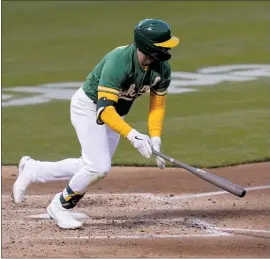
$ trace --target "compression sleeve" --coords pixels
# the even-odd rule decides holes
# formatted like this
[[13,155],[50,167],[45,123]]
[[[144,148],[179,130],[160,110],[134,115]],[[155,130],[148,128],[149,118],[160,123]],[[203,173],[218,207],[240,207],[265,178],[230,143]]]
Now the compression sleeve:
[[160,137],[162,132],[163,124],[165,113],[165,109],[166,95],[157,95],[153,92],[150,92],[150,103],[148,119],[148,125],[149,133],[150,137],[156,137],[154,136]]
[[107,92],[105,87],[99,87],[98,96],[98,102],[97,106],[102,106],[98,103],[101,102],[105,99],[110,101],[106,101],[108,105],[103,105],[102,109],[102,111],[98,116],[100,120],[104,123],[105,123],[113,130],[121,135],[121,136],[126,137],[132,129],[130,125],[124,121],[121,117],[117,112],[115,108],[112,104],[113,102],[116,103],[118,102],[118,95],[115,94],[111,92]]

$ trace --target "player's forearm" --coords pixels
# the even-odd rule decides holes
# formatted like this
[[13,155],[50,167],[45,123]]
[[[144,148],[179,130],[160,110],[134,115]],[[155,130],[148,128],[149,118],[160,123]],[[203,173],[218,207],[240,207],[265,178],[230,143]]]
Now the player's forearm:
[[149,110],[148,121],[149,135],[152,137],[160,137],[162,132],[163,125],[165,114],[165,107],[166,97],[164,96],[159,96],[152,93],[150,93],[150,106]]
[[118,97],[117,93],[114,89],[110,89],[103,87],[99,87],[98,98],[98,104],[97,108],[102,110],[99,116],[99,113],[98,115],[99,119],[97,120],[101,120],[101,123],[105,123],[106,124],[112,129],[116,132],[125,137],[129,134],[132,129],[121,117],[117,112],[114,106],[112,105],[118,102]]
[[109,106],[105,108],[106,109],[102,112],[101,117],[102,121],[105,123],[116,132],[120,134],[122,136],[127,137],[127,136],[130,132],[132,129],[121,117],[116,111],[114,106]]

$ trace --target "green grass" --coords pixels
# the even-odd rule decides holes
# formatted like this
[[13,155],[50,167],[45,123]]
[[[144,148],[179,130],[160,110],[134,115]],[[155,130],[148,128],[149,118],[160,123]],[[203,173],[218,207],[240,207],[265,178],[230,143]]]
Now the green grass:
[[[270,157],[269,150],[270,141],[269,136],[269,114],[268,81],[261,80],[257,82],[250,82],[242,85],[230,84],[222,84],[217,87],[218,91],[213,91],[213,87],[207,87],[202,91],[178,95],[168,95],[167,107],[163,138],[163,151],[175,158],[194,165],[211,167],[257,160],[264,160]],[[3,138],[2,139],[3,159],[5,163],[14,163],[22,155],[28,154],[39,159],[56,160],[69,156],[74,157],[80,156],[80,150],[75,133],[69,121],[69,102],[53,102],[52,103],[35,106],[17,107],[5,109],[2,119]],[[153,165],[154,160],[144,160],[127,140],[122,139],[114,159],[114,164]],[[147,123],[148,97],[146,96],[136,102],[133,109],[126,119],[134,128],[147,133]]]
[[146,17],[156,17],[167,20],[172,26],[173,34],[177,35],[181,41],[180,47],[172,51],[174,55],[171,63],[174,70],[182,70],[193,71],[205,66],[238,63],[269,63],[269,55],[267,55],[269,39],[269,11],[270,4],[266,1],[247,2],[235,1],[230,2],[216,1],[158,2],[153,9],[154,2],[120,2],[56,1],[26,1],[18,2],[8,1],[2,3],[2,60],[2,82],[3,86],[26,84],[30,85],[40,83],[63,81],[81,81],[106,52],[117,46],[129,44],[133,39],[133,29],[136,23]]
[[[177,49],[173,50],[173,58],[171,64],[173,71],[195,71],[203,67],[227,64],[269,64],[269,1],[193,1],[155,2],[116,2],[58,1],[28,2],[4,1],[2,5],[2,86],[33,85],[52,82],[82,81],[105,53],[117,46],[129,44],[133,38],[132,32],[135,24],[146,17],[156,17],[168,21],[172,26],[173,34],[180,38],[181,43]],[[256,81],[236,83],[224,83],[217,86],[205,87],[198,92],[168,96],[167,115],[165,122],[163,138],[163,151],[181,161],[200,166],[217,166],[269,159],[269,97],[269,81],[261,79]],[[69,101],[55,101],[48,104],[34,106],[2,108],[2,164],[17,163],[20,156],[27,154],[41,160],[56,160],[68,157],[80,157],[80,148],[74,131],[69,121]],[[114,163],[121,164],[154,165],[154,159],[146,160],[123,138],[115,155]],[[147,124],[148,97],[144,96],[137,101],[127,119],[135,128],[146,132]]]

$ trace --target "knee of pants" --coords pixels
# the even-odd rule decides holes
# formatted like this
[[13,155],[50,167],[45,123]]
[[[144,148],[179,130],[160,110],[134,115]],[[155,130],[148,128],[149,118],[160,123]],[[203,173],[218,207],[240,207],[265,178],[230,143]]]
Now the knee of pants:
[[93,173],[97,174],[99,178],[105,178],[103,177],[107,176],[111,169],[111,162],[109,161],[107,162],[103,161],[103,163],[95,164],[91,166],[87,164],[86,166],[85,164],[87,171],[88,171],[92,173],[93,175]]

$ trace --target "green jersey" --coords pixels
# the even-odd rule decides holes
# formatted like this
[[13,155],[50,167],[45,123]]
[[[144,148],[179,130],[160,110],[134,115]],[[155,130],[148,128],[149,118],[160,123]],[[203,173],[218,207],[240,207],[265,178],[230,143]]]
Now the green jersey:
[[87,78],[83,85],[83,89],[87,96],[97,104],[98,86],[102,86],[102,91],[106,91],[117,94],[119,97],[118,101],[115,105],[116,111],[122,116],[128,113],[135,99],[145,93],[149,90],[158,95],[166,95],[171,79],[171,70],[168,62],[153,62],[146,71],[139,63],[135,44],[131,44],[131,45],[119,47],[106,54],[100,62],[87,77]]

